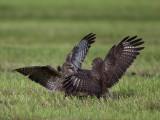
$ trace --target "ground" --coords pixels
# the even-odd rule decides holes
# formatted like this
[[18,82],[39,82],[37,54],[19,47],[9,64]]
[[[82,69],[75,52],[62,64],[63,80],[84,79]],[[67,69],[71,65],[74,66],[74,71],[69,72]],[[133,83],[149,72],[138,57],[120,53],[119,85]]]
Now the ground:
[[[145,1],[147,0],[130,0],[126,1],[106,0],[96,1],[98,0],[86,1],[83,0],[79,1],[72,0],[68,1],[60,1],[56,0],[52,1],[48,0],[43,1],[43,0],[36,1],[28,0],[27,1],[15,0],[11,2],[10,0],[3,1],[0,1],[0,119],[41,119],[45,120],[56,119],[104,119],[108,120],[121,119],[138,119],[143,120],[160,119],[160,61],[159,63],[160,57],[160,15],[158,12],[160,9],[160,4],[159,0]],[[145,48],[127,71],[126,75],[114,86],[109,90],[116,96],[116,100],[110,99],[106,100],[88,97],[83,99],[76,98],[71,99],[67,97],[65,98],[63,93],[52,93],[41,86],[33,82],[21,75],[12,71],[12,70],[20,67],[40,65],[50,65],[55,68],[60,65],[65,61],[66,56],[72,49],[84,36],[90,32],[97,33],[97,38],[95,44],[93,44],[83,65],[83,68],[90,69],[92,60],[96,57],[104,58],[110,48],[115,44],[122,40],[124,37],[137,35],[145,41]]]

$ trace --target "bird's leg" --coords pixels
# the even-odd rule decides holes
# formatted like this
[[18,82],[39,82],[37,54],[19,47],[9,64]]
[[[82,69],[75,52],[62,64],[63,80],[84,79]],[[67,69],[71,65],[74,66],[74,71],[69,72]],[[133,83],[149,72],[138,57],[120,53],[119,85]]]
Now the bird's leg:
[[73,99],[72,96],[72,94],[70,94],[67,92],[65,92],[65,97],[71,97],[69,98]]
[[66,93],[65,91],[65,97],[69,96],[68,95],[67,91]]
[[106,99],[110,97],[113,99],[115,99],[115,97],[111,92],[110,93],[108,89],[106,89],[106,85],[103,81],[102,84],[102,94],[101,92],[102,98]]
[[112,93],[107,90],[107,92],[102,94],[102,98],[106,99],[110,97],[113,99],[115,99],[115,97]]
[[107,93],[109,96],[110,97],[113,99],[115,99],[116,98],[113,93],[112,93],[108,91]]

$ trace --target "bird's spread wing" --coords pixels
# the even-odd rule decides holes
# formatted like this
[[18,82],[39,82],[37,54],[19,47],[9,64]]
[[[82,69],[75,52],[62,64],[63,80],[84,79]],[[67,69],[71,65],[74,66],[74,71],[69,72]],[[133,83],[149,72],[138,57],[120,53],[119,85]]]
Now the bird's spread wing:
[[62,82],[63,78],[62,78],[60,73],[55,70],[55,69],[50,66],[34,66],[30,67],[27,67],[15,69],[14,71],[16,71],[24,75],[24,76],[28,76],[28,78],[37,83],[38,83],[49,90],[54,91],[61,91],[62,89]]
[[71,61],[75,68],[76,71],[78,68],[81,68],[82,63],[84,60],[90,47],[92,46],[90,45],[96,41],[93,40],[97,37],[94,36],[96,35],[91,33],[89,34],[82,39],[78,45],[73,48],[72,53],[72,57]]
[[102,68],[105,74],[106,80],[105,78],[106,87],[111,87],[123,76],[127,69],[133,62],[140,53],[139,51],[145,48],[143,47],[136,47],[144,43],[141,38],[139,39],[135,39],[138,37],[136,36],[129,38],[129,36],[125,38],[116,46],[113,46],[107,55],[102,66],[103,66]]
[[98,82],[100,81],[97,81],[91,77],[89,71],[81,70],[84,72],[77,73],[66,78],[63,83],[63,86],[67,92],[71,93],[74,92],[82,92],[92,95],[96,95],[98,98],[98,96],[101,91],[101,87],[99,83]]

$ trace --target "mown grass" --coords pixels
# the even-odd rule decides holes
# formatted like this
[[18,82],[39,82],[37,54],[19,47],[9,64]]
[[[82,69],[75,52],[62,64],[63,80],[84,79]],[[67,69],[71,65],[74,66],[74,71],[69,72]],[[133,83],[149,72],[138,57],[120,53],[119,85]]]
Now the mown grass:
[[42,1],[44,0],[34,1],[30,0],[26,1],[17,0],[14,2],[10,2],[10,0],[6,0],[4,1],[0,1],[0,7],[1,13],[0,15],[1,19],[11,19],[9,18],[16,19],[62,19],[83,20],[90,20],[94,19],[99,20],[103,19],[106,20],[106,19],[111,20],[125,20],[123,19],[132,20],[143,20],[141,21],[160,19],[160,15],[157,13],[160,9],[159,4],[160,4],[158,0],[152,0],[152,2],[143,0],[139,1],[140,0],[127,0],[129,1],[124,0],[122,1],[110,0],[104,1],[106,0],[96,1],[97,0],[87,1],[83,0],[79,1],[72,0],[68,1],[61,1],[57,0],[51,1],[53,0]]
[[[0,75],[0,119],[73,119],[123,119],[138,119],[143,120],[160,119],[160,73],[160,46],[160,36],[159,32],[160,24],[160,15],[158,12],[160,3],[158,0],[150,1],[143,0],[113,1],[106,0],[98,1],[61,1],[56,0],[52,1],[48,0],[44,1],[25,1],[15,0],[13,3],[8,0],[4,1],[0,1]],[[90,69],[92,59],[98,56],[99,57],[104,58],[108,51],[113,45],[118,43],[124,37],[128,35],[132,36],[137,35],[143,38],[145,42],[144,46],[146,47],[141,53],[122,79],[114,87],[109,90],[116,95],[116,100],[110,99],[106,101],[99,99],[89,97],[81,99],[75,97],[72,99],[67,97],[65,98],[63,93],[53,93],[29,80],[25,77],[17,73],[12,72],[13,69],[21,67],[37,65],[50,65],[55,68],[63,63],[67,55],[76,44],[80,41],[82,37],[91,32],[93,32],[97,34],[96,42],[91,49],[82,67],[85,68]]]

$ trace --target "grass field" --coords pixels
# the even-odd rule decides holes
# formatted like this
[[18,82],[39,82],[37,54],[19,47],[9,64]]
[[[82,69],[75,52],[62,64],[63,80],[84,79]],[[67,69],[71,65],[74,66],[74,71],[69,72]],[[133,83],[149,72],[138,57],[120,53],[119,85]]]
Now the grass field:
[[[68,1],[48,0],[43,1],[43,0],[36,1],[30,0],[25,1],[17,0],[2,0],[0,3],[0,119],[38,119],[42,120],[61,119],[74,119],[87,119],[94,120],[99,119],[112,120],[117,119],[126,120],[130,119],[139,120],[156,120],[160,119],[160,37],[160,14],[157,12],[160,11],[160,0],[155,0],[150,1],[148,0],[124,0],[120,1],[112,0],[106,0],[96,1],[98,0],[86,1],[83,0],[79,1],[72,0]],[[63,93],[53,93],[29,80],[25,77],[17,73],[13,73],[12,70],[20,67],[40,65],[50,65],[55,67],[63,63],[67,55],[72,49],[84,36],[91,32],[96,33],[97,35],[96,43],[92,45],[87,57],[82,67],[90,70],[92,58],[99,57],[104,58],[110,48],[128,35],[132,36],[137,35],[145,41],[145,48],[140,55],[128,70],[126,74],[110,91],[114,93],[116,97],[116,100],[110,99],[106,101],[90,97],[79,100],[78,98],[65,98]],[[137,73],[133,77],[132,73]]]

